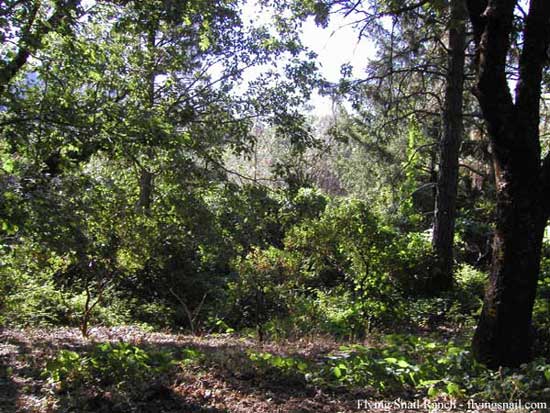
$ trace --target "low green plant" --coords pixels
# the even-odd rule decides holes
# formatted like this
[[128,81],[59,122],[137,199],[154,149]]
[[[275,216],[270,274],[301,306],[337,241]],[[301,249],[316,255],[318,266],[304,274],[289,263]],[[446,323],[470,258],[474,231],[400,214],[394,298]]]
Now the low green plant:
[[260,365],[268,367],[273,367],[281,370],[294,371],[305,373],[309,372],[309,365],[304,359],[292,357],[287,357],[279,355],[275,355],[268,352],[259,352],[250,351],[248,354],[251,361],[256,362]]
[[121,342],[115,344],[107,343],[98,344],[91,352],[79,354],[73,351],[61,350],[53,360],[48,361],[41,375],[61,390],[65,390],[78,387],[84,384],[107,386],[115,386],[120,389],[130,391],[134,385],[138,385],[154,377],[168,372],[175,366],[179,364],[187,364],[200,359],[203,355],[195,349],[184,349],[178,358],[173,352],[165,350],[146,350],[132,344]]
[[497,400],[514,401],[520,399],[528,399],[542,401],[550,401],[550,365],[547,359],[540,357],[528,363],[523,364],[517,369],[502,368],[496,371],[487,371],[485,375],[477,379],[480,391],[475,395],[479,398],[487,400],[490,399]]
[[267,352],[260,352],[250,351],[247,353],[250,360],[257,369],[259,374],[265,376],[271,376],[279,380],[283,380],[287,383],[296,383],[305,384],[307,380],[311,375],[312,367],[304,358],[296,357],[284,356]]
[[48,378],[49,381],[53,383],[64,383],[69,382],[76,383],[83,379],[86,372],[86,365],[88,361],[77,353],[69,350],[60,350],[56,357],[52,360],[48,361],[45,368],[42,373],[43,376]]
[[[345,346],[341,347],[339,352],[328,357],[328,361],[321,371],[316,381],[330,385],[363,386],[369,386],[383,393],[395,394],[407,390],[430,396],[434,396],[441,393],[456,397],[465,394],[465,383],[458,379],[458,374],[465,368],[477,368],[470,356],[469,351],[459,346],[452,345],[443,345],[435,341],[413,336],[389,335],[384,337],[385,347],[367,347],[359,345]],[[472,363],[469,367],[464,366],[465,360]]]
[[263,352],[249,352],[248,355],[260,374],[277,374],[282,377],[299,378],[313,386],[331,388],[370,388],[378,392],[380,396],[414,395],[418,397],[432,397],[472,398],[482,400],[516,400],[520,398],[528,398],[540,400],[550,400],[550,366],[545,359],[540,358],[517,369],[502,369],[498,371],[489,370],[474,360],[469,349],[461,342],[440,342],[427,337],[409,336],[394,334],[380,337],[383,343],[378,346],[348,345],[313,362],[304,358],[285,356]]

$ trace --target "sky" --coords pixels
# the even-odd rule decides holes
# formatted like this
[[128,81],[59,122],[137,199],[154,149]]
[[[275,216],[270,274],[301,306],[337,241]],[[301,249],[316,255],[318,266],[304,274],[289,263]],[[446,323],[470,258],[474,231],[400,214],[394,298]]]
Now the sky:
[[[337,82],[340,78],[340,69],[342,65],[348,63],[352,65],[354,77],[359,77],[366,66],[369,59],[374,57],[375,50],[371,42],[364,38],[359,41],[358,36],[358,31],[351,26],[352,19],[339,14],[331,16],[327,29],[318,27],[310,17],[305,24],[302,40],[307,47],[317,53],[321,73],[329,82]],[[313,113],[317,116],[324,116],[332,114],[332,101],[327,97],[322,97],[315,93],[311,103],[314,107]]]
[[[331,14],[327,29],[316,26],[312,17],[307,20],[304,26],[302,40],[307,47],[317,53],[321,72],[328,81],[337,82],[340,77],[340,69],[343,64],[350,63],[353,68],[353,77],[360,77],[369,59],[374,57],[375,51],[374,45],[365,38],[358,40],[358,31],[351,26],[353,20],[352,15],[346,18],[340,14]],[[314,107],[313,113],[318,116],[332,115],[332,101],[326,97],[322,97],[315,93],[311,103]],[[255,12],[254,0],[249,0],[247,4],[245,14]],[[519,4],[525,12],[529,11],[529,0],[519,0]],[[511,91],[516,85],[511,84]],[[263,19],[267,19],[264,14]]]
[[346,63],[351,63],[354,68],[354,74],[358,76],[368,60],[374,56],[375,51],[371,43],[363,39],[358,41],[358,31],[351,26],[352,19],[343,17],[343,15],[332,15],[327,28],[321,28],[316,25],[311,17],[304,26],[303,40],[305,45],[317,53],[322,73],[329,81],[336,82],[340,77],[340,66]]
[[[307,47],[318,55],[317,59],[321,73],[325,79],[331,82],[337,82],[340,78],[340,69],[342,65],[348,63],[353,66],[353,76],[359,76],[370,58],[374,56],[375,51],[371,43],[363,39],[358,42],[358,31],[350,25],[354,20],[350,17],[346,18],[339,14],[331,14],[328,26],[324,28],[318,27],[315,23],[313,17],[308,18],[303,27],[302,41]],[[269,23],[269,14],[259,8],[253,0],[249,0],[243,9],[243,20],[258,24]],[[332,114],[332,103],[329,97],[321,97],[315,92],[311,102],[313,106],[313,114],[319,117]]]

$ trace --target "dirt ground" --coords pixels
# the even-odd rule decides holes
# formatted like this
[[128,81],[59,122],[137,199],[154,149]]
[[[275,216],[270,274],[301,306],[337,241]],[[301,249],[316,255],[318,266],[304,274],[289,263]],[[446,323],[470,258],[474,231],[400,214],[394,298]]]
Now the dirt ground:
[[[247,351],[262,352],[302,358],[314,363],[337,351],[342,343],[321,337],[274,343],[259,343],[255,340],[229,335],[216,335],[201,337],[144,331],[138,327],[128,327],[92,328],[88,338],[83,338],[77,328],[0,329],[0,413],[24,412],[29,413],[93,412],[102,413],[192,413],[196,412],[211,413],[371,413],[389,412],[398,413],[450,411],[446,408],[438,410],[410,407],[403,409],[373,407],[365,404],[382,401],[373,389],[326,389],[305,382],[271,374],[259,374],[251,362]],[[126,342],[144,349],[169,351],[173,354],[186,349],[198,350],[204,357],[204,361],[192,363],[171,374],[166,374],[144,383],[137,383],[127,398],[121,397],[118,385],[109,387],[97,385],[83,386],[63,391],[42,375],[46,363],[63,349],[85,354],[98,344]],[[452,410],[458,412],[472,411],[459,406]],[[412,394],[395,396],[412,401]],[[127,390],[135,383],[124,383]]]
[[[93,328],[89,338],[83,338],[77,329],[69,328],[29,329],[22,330],[0,329],[0,412],[70,412],[86,411],[109,412],[208,412],[212,413],[231,412],[239,413],[358,412],[357,400],[367,398],[369,394],[360,392],[328,392],[298,383],[292,383],[255,376],[254,371],[248,371],[241,361],[246,350],[265,351],[313,358],[320,357],[337,348],[339,344],[326,339],[304,340],[274,344],[260,344],[253,340],[226,335],[203,337],[146,332],[135,327]],[[171,349],[194,348],[208,355],[208,366],[191,366],[178,374],[163,381],[149,383],[139,401],[130,401],[121,405],[114,402],[112,392],[93,389],[82,389],[78,394],[68,393],[60,394],[41,374],[47,360],[52,358],[59,350],[66,349],[81,353],[92,348],[97,342],[116,342],[123,341],[143,347]]]

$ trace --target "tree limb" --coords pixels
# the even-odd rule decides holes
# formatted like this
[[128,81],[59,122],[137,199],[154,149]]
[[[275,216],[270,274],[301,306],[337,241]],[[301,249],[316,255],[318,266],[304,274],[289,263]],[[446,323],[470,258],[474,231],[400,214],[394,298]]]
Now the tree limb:
[[524,142],[532,153],[533,159],[540,159],[539,129],[540,117],[541,84],[543,73],[543,67],[547,60],[546,54],[550,29],[550,2],[546,0],[531,0],[529,12],[526,19],[524,34],[524,43],[519,63],[519,81],[516,88],[516,104],[518,128],[523,131],[522,135],[524,140],[531,136],[531,141]]
[[50,18],[44,21],[40,21],[33,32],[32,27],[34,25],[39,6],[39,2],[36,2],[26,24],[19,42],[19,48],[15,56],[9,61],[0,66],[0,95],[10,82],[26,63],[32,53],[41,47],[42,40],[45,35],[52,31],[58,30],[70,17],[73,11],[77,10],[80,0],[58,0],[54,11]]

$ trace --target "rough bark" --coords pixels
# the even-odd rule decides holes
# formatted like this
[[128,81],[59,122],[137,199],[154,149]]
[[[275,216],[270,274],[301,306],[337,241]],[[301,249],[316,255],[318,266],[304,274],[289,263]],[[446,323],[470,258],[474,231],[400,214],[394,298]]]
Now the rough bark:
[[453,278],[453,244],[456,215],[456,200],[457,196],[460,144],[463,132],[463,121],[462,117],[464,80],[464,70],[466,39],[465,21],[467,17],[466,6],[463,0],[452,0],[450,4],[449,51],[443,122],[444,128],[439,150],[439,168],[436,189],[436,194],[433,237],[432,242],[437,261],[436,271],[432,280],[432,285],[435,290],[446,290],[452,288]]
[[472,344],[474,354],[478,360],[493,368],[501,366],[516,366],[530,359],[530,339],[531,320],[539,270],[543,234],[548,216],[544,191],[548,184],[541,162],[539,130],[542,70],[546,59],[546,50],[550,17],[550,3],[546,0],[531,0],[523,34],[524,43],[519,65],[519,80],[517,86],[515,103],[508,87],[505,70],[506,61],[510,48],[510,38],[513,28],[513,18],[516,0],[475,1],[469,0],[468,6],[475,35],[477,50],[477,84],[474,91],[480,104],[487,127],[492,149],[497,191],[496,220],[491,272],[482,311]]
[[151,204],[153,189],[153,174],[149,171],[145,169],[142,169],[140,175],[140,180],[139,185],[140,191],[138,203],[138,208],[145,213],[150,213]]
[[[147,93],[148,97],[147,108],[152,118],[155,104],[155,83],[157,75],[155,65],[155,56],[157,27],[158,23],[156,22],[151,24],[147,33],[147,51],[149,55],[147,82]],[[140,192],[138,207],[145,213],[149,215],[150,211],[154,186],[154,174],[143,166],[140,173],[140,184],[139,182]],[[146,152],[148,162],[154,158],[154,154],[152,148],[148,148]],[[155,140],[154,137],[155,131],[151,127],[151,142]]]

